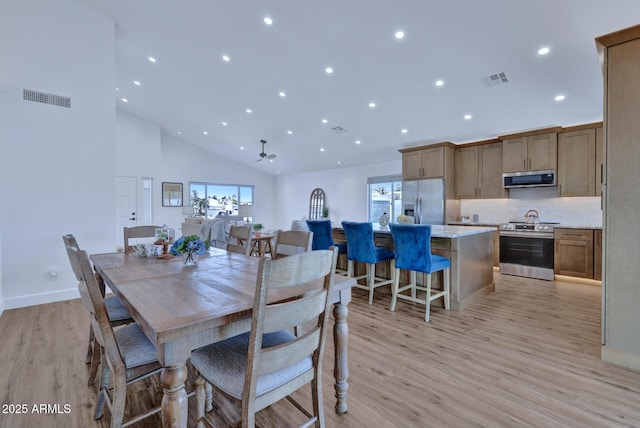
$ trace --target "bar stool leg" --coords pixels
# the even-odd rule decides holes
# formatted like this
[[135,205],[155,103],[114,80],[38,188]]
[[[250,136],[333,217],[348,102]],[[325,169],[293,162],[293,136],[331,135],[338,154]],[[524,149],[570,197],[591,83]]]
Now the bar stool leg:
[[375,276],[375,264],[367,264],[367,284],[369,288],[369,304],[372,305],[374,292]]
[[390,309],[390,311],[395,311],[397,300],[398,291],[399,287],[400,269],[396,268],[395,273],[394,280],[392,284],[392,299]]
[[425,322],[429,322],[430,314],[431,291],[431,280],[432,274],[427,274],[426,277],[426,301],[425,318]]
[[443,270],[443,284],[445,292],[444,299],[445,310],[449,310],[450,308],[450,270],[451,269],[447,268]]

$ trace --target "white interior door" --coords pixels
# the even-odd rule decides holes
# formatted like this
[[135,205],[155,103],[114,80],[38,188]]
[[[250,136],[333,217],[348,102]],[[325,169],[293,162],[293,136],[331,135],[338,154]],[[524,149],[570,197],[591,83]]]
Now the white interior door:
[[137,181],[135,177],[117,177],[117,181],[116,186],[117,190],[116,197],[117,222],[116,235],[116,240],[118,247],[124,247],[123,236],[123,227],[132,227],[137,225]]

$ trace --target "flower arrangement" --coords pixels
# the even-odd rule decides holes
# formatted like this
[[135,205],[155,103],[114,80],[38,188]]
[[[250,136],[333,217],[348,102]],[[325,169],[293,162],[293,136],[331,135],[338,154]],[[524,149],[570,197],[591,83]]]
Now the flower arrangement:
[[191,235],[189,236],[183,236],[174,242],[170,249],[170,253],[176,256],[182,254],[186,254],[185,261],[185,265],[195,265],[197,256],[205,254],[210,246],[208,242],[204,242],[196,235]]

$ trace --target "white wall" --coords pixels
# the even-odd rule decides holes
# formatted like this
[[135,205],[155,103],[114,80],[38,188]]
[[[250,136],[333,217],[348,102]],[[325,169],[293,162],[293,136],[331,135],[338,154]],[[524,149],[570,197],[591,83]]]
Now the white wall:
[[329,209],[329,218],[335,225],[344,220],[355,221],[368,221],[368,202],[367,177],[401,174],[402,166],[400,154],[396,154],[397,160],[382,163],[363,165],[278,177],[276,199],[278,203],[277,220],[273,228],[289,229],[292,220],[309,216],[309,203],[311,192],[318,187],[322,188],[326,195],[326,205]]
[[[0,84],[0,127],[2,131],[0,179],[4,186],[0,217],[2,221],[1,259],[2,289],[5,308],[25,306],[77,296],[76,284],[60,237],[66,233],[75,233],[82,248],[92,253],[114,249],[112,229],[115,215],[114,204],[115,151],[114,146],[115,112],[114,90],[115,84],[115,50],[113,22],[83,5],[75,2],[52,0],[4,0],[0,17],[0,57],[3,63]],[[22,101],[21,95],[22,87],[70,97],[72,109]]]
[[158,179],[154,179],[155,194],[154,203],[154,222],[160,225],[165,224],[178,230],[185,217],[182,213],[182,207],[162,207],[160,196],[160,181],[183,182],[183,199],[188,205],[189,197],[189,181],[227,184],[254,185],[254,222],[261,222],[268,228],[276,222],[276,178],[240,163],[223,158],[201,148],[162,133],[161,151],[162,155],[161,166],[161,174]]

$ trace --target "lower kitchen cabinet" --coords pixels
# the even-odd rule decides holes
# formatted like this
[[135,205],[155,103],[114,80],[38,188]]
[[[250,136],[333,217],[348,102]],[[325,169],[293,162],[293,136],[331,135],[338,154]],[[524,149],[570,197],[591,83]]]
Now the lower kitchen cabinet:
[[555,274],[586,278],[594,278],[594,231],[591,229],[569,229],[555,228],[555,237],[554,268]]
[[602,280],[602,230],[594,230],[594,256],[593,254],[594,262],[594,280]]

